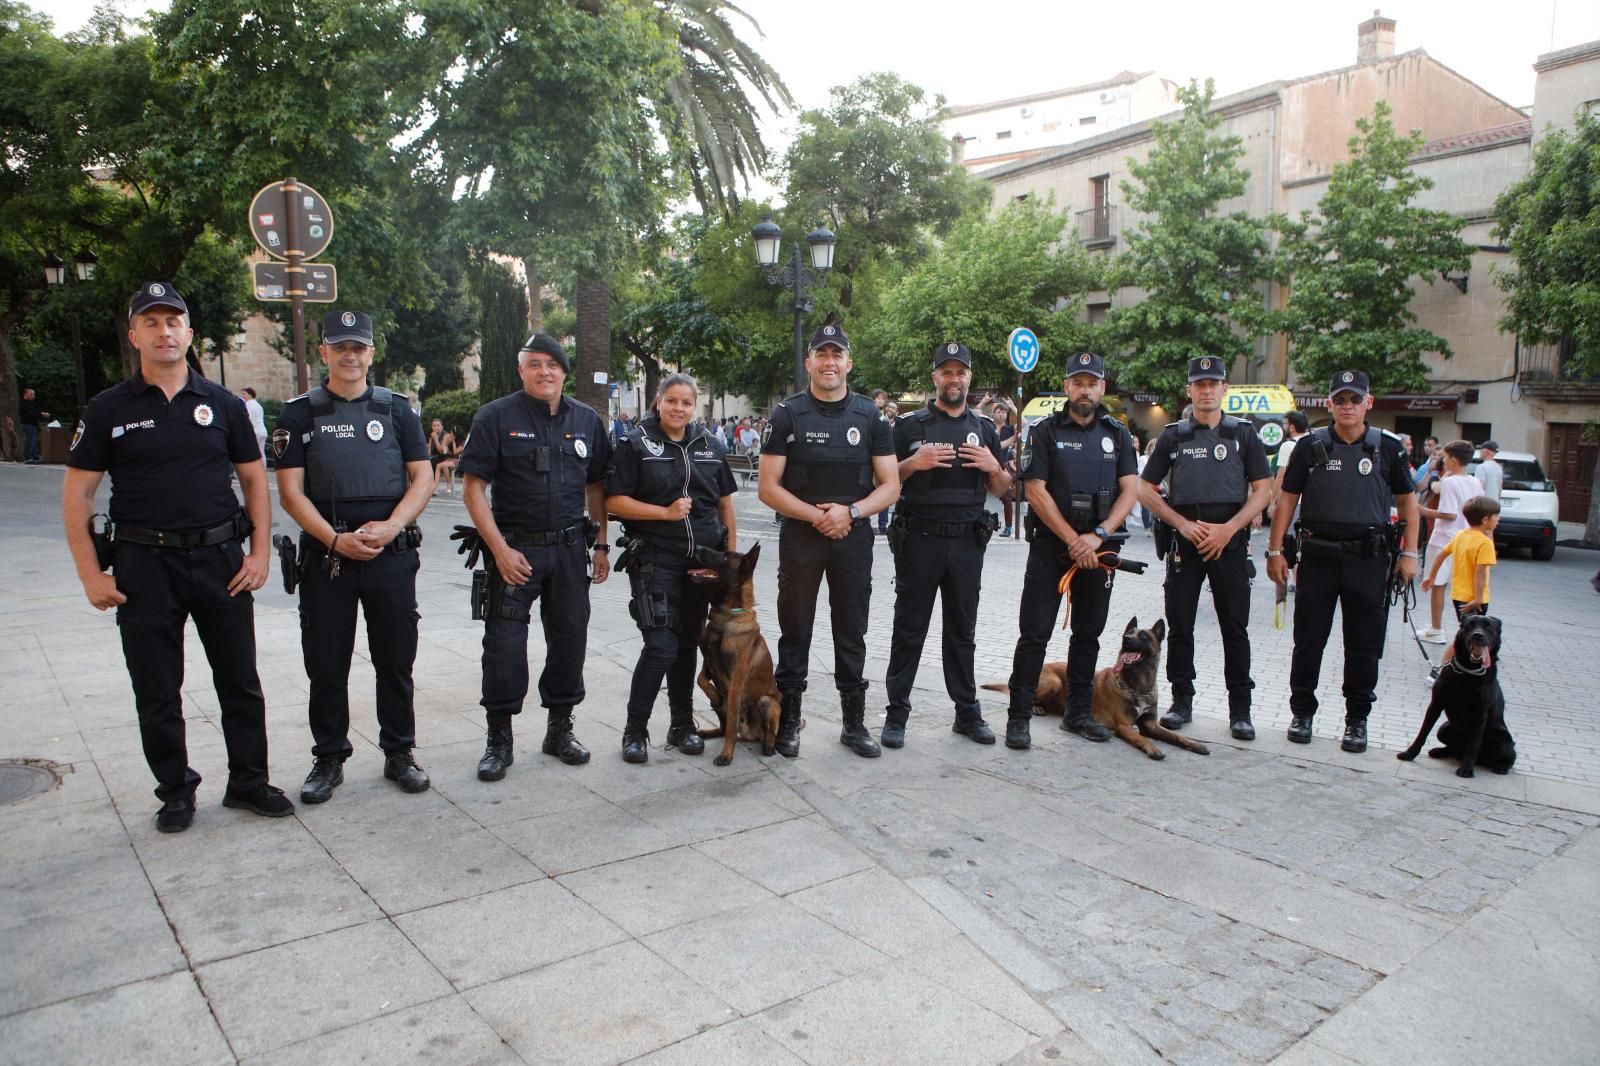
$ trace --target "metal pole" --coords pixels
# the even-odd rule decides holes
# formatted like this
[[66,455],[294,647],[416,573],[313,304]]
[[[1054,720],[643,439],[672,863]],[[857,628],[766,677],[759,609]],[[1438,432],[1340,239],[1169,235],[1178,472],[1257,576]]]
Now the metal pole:
[[85,371],[81,343],[81,335],[79,315],[75,310],[71,317],[71,329],[75,366],[75,378],[77,411],[80,417],[86,406],[86,394]]
[[793,274],[794,354],[794,381],[796,393],[803,392],[807,387],[807,379],[804,364],[805,356],[803,330],[803,265],[800,247],[797,244],[793,251],[791,270]]
[[308,378],[305,341],[304,302],[304,271],[302,266],[303,250],[298,248],[298,211],[297,194],[299,186],[295,178],[289,177],[283,183],[285,205],[286,245],[288,293],[290,297],[296,384],[297,393],[303,394],[308,391]]

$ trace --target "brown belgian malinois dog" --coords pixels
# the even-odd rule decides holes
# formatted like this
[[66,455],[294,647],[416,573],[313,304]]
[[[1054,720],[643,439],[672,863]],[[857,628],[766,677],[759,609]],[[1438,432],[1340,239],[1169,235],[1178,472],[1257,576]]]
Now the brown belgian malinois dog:
[[723,738],[722,750],[712,761],[720,767],[731,763],[737,740],[761,741],[761,754],[772,757],[779,725],[781,698],[775,682],[773,661],[754,611],[753,577],[760,550],[759,542],[747,553],[725,552],[715,570],[715,578],[701,578],[712,585],[709,616],[700,640],[703,664],[696,683],[709,699],[720,723],[716,728],[699,730],[701,738]]

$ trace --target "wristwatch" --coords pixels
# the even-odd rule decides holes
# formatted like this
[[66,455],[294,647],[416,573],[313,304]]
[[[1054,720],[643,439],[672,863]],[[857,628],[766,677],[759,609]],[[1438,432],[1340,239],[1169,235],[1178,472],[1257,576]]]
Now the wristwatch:
[[1269,547],[1265,552],[1266,558],[1270,559],[1282,557],[1283,553],[1282,549],[1273,549]]
[[859,508],[855,503],[848,506],[848,512],[852,520],[858,520],[863,517]]
[[1109,532],[1102,526],[1096,526],[1092,533],[1095,535],[1103,542],[1107,541],[1110,537]]
[[600,552],[609,553],[610,545],[602,542],[599,542],[594,545],[591,550],[595,552]]

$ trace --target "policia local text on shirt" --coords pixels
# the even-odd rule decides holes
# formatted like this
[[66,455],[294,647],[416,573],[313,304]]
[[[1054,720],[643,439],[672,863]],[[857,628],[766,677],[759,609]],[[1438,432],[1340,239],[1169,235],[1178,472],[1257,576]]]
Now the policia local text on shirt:
[[323,384],[287,403],[271,437],[281,504],[302,530],[298,568],[302,648],[310,689],[309,714],[314,764],[299,794],[304,803],[324,803],[343,780],[342,764],[350,757],[348,680],[355,640],[357,604],[365,617],[376,682],[376,706],[385,777],[409,793],[427,790],[430,781],[411,755],[415,734],[412,671],[419,641],[416,584],[421,536],[414,522],[432,497],[433,477],[420,421],[409,405],[386,389],[368,387],[367,375],[375,353],[371,319],[364,313],[340,309],[323,317],[319,352],[329,375]]
[[[256,667],[252,592],[263,586],[269,571],[271,514],[264,463],[242,400],[190,370],[185,359],[193,336],[185,301],[167,282],[141,284],[130,302],[128,337],[141,362],[134,376],[91,399],[70,448],[62,500],[66,536],[86,597],[100,611],[116,607],[125,661],[132,681],[143,749],[163,804],[155,819],[161,832],[181,832],[192,823],[201,775],[189,766],[182,699],[184,622],[192,617],[212,668],[228,759],[228,781],[222,804],[275,818],[293,814],[293,804],[269,782],[264,699]],[[111,478],[110,519],[116,530],[110,542],[90,534],[95,492],[107,472]],[[229,474],[236,474],[246,502],[243,512],[234,494]]]

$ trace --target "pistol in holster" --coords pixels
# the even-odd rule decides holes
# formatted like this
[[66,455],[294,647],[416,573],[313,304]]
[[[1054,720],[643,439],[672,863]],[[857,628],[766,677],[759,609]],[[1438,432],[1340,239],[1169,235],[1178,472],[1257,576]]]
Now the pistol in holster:
[[897,514],[887,528],[886,538],[893,556],[898,558],[904,547],[908,532],[903,517]]
[[[102,573],[111,570],[114,562],[114,549],[115,527],[106,514],[96,513],[91,518],[89,524],[89,532],[98,567]],[[97,529],[97,520],[102,522]]]
[[1158,518],[1154,518],[1152,526],[1153,541],[1156,553],[1158,559],[1165,559],[1174,550],[1175,528]]
[[490,590],[489,573],[485,570],[479,569],[472,572],[470,611],[470,618],[475,621],[481,621],[488,618]]
[[293,595],[302,575],[302,560],[297,559],[296,543],[287,535],[279,535],[272,540],[279,556],[285,594]]
[[986,510],[974,524],[973,529],[975,539],[980,549],[984,549],[1000,527],[1000,518],[998,514]]

